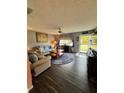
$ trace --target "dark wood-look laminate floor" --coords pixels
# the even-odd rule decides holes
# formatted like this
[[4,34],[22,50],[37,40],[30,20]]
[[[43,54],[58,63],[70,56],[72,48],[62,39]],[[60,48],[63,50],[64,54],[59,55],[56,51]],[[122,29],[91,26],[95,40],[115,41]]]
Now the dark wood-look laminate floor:
[[97,87],[96,83],[89,82],[87,79],[87,60],[86,55],[78,56],[77,57],[74,53],[74,61],[68,64],[60,65],[53,65],[52,63],[52,66],[41,74],[36,78],[33,79],[33,89],[29,92],[32,93],[97,93]]

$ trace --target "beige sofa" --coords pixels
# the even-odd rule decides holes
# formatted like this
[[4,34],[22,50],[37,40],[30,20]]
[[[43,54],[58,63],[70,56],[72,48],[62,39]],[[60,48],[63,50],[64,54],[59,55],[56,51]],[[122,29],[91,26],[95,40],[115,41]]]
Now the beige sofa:
[[[38,57],[39,59],[35,62],[30,64],[31,68],[31,69],[33,72],[33,76],[35,76],[35,77],[39,75],[41,73],[47,69],[51,66],[51,56],[44,56],[43,54],[39,54]],[[36,53],[36,52],[35,51],[35,53]]]

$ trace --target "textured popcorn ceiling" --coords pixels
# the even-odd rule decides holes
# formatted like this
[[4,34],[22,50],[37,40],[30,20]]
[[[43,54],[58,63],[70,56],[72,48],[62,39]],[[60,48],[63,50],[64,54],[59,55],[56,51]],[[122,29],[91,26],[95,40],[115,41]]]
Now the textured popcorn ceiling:
[[48,33],[51,34],[57,34],[58,32],[58,28],[62,27],[61,28],[63,33],[67,33],[83,31],[90,30],[96,28],[97,24],[97,0],[28,0],[28,7],[32,9],[33,10],[31,14],[28,15],[28,29],[31,30]]

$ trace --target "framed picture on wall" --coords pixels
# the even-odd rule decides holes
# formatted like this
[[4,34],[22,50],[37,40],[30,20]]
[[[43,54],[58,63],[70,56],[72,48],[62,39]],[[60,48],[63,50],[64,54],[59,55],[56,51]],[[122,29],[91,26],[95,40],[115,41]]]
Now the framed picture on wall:
[[48,34],[40,33],[41,32],[36,32],[36,38],[37,42],[46,43],[48,42]]

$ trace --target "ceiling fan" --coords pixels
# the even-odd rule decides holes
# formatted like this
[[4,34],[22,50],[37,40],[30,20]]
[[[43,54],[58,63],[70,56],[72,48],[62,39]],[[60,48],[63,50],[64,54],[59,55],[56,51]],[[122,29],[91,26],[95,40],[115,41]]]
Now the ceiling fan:
[[62,34],[61,28],[60,27],[58,33],[61,34]]

